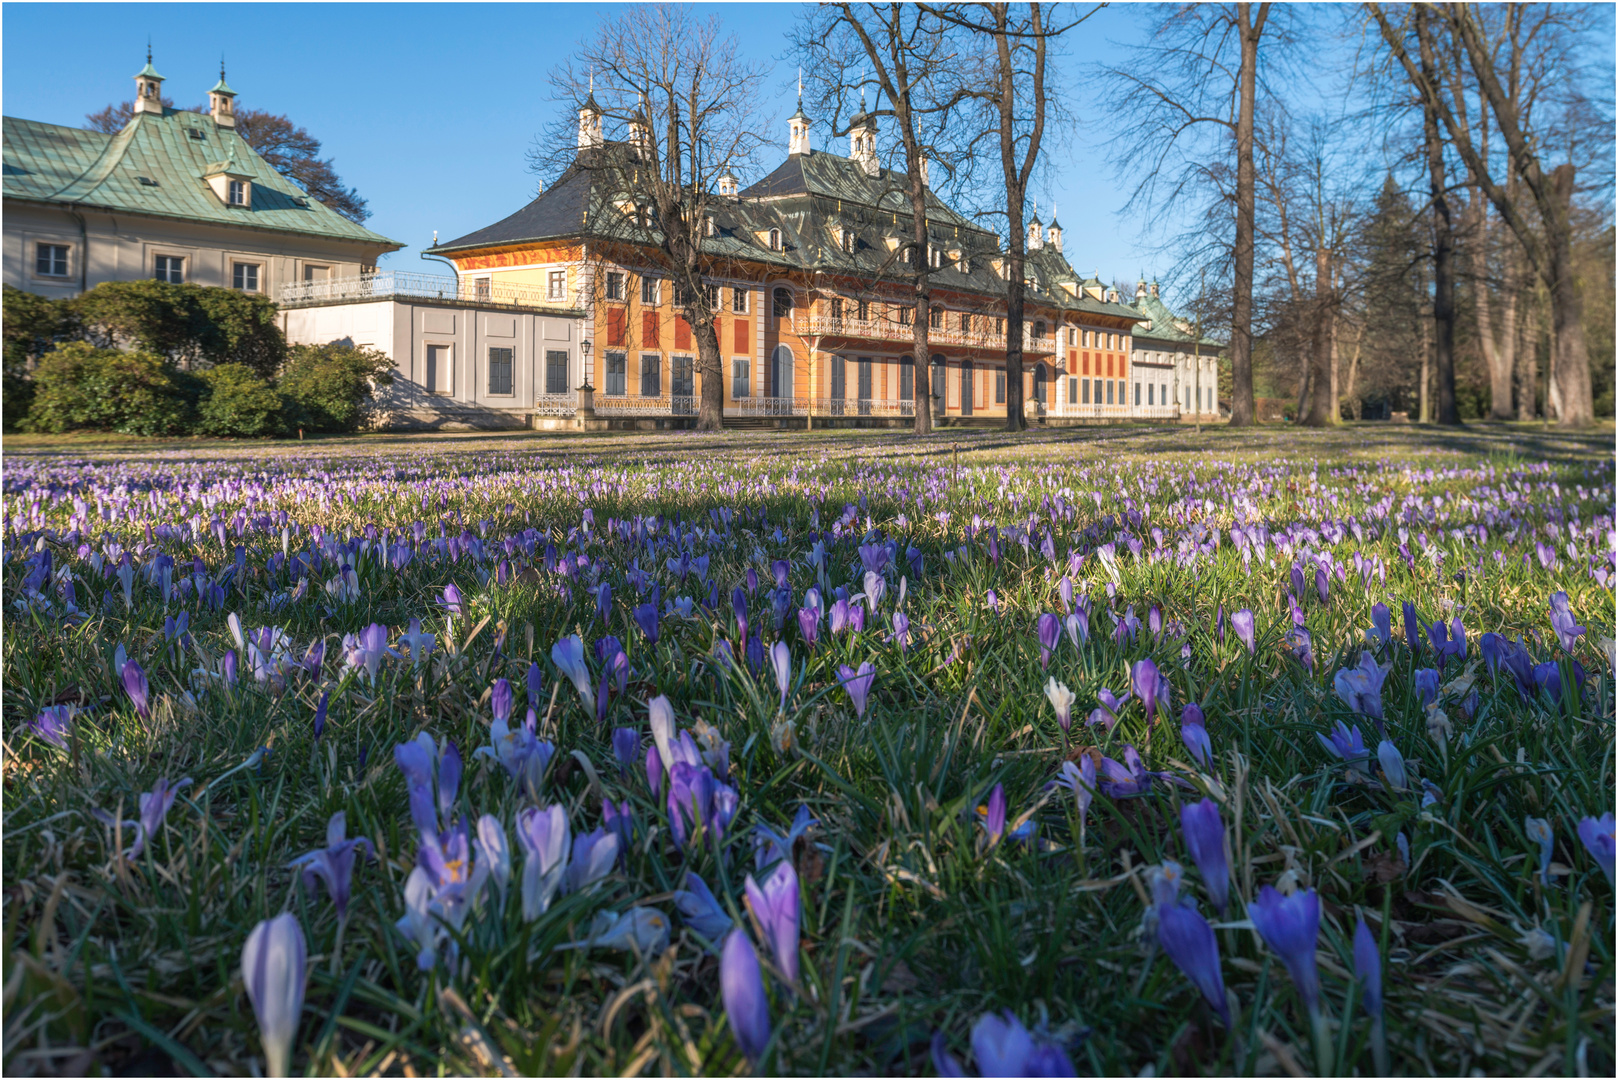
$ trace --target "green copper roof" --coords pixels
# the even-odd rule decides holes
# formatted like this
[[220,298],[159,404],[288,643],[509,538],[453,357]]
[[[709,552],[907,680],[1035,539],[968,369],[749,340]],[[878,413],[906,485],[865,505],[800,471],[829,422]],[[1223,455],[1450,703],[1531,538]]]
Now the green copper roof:
[[[1180,329],[1180,324],[1187,321],[1177,316],[1157,297],[1148,293],[1143,296],[1137,296],[1132,306],[1146,321],[1136,327],[1133,335],[1137,338],[1180,344],[1187,344],[1193,341],[1193,333]],[[1204,337],[1198,343],[1203,346],[1224,347],[1223,343]]]
[[163,81],[165,78],[155,71],[149,56],[148,59],[142,70],[134,78],[140,78],[145,77]]
[[[218,127],[208,115],[176,110],[136,114],[123,130],[114,135],[9,117],[3,119],[3,197],[87,208],[352,241],[391,250],[404,246],[347,219],[306,194],[274,170],[233,130]],[[225,206],[204,179],[223,162],[231,172],[253,182],[251,208]]]

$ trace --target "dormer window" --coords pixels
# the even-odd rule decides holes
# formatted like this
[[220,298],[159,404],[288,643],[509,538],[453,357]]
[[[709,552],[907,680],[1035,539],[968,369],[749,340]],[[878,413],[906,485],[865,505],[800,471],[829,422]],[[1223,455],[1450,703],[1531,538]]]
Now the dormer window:
[[844,253],[850,254],[854,253],[856,246],[856,238],[854,232],[846,228],[840,229],[840,242],[841,248]]
[[704,232],[706,236],[713,237],[717,235],[717,228],[715,220],[712,215],[706,215]]
[[771,228],[768,234],[768,245],[770,250],[778,252],[782,250],[782,238],[780,229]]
[[246,206],[248,197],[247,182],[239,180],[230,180],[228,184],[228,201],[231,206]]

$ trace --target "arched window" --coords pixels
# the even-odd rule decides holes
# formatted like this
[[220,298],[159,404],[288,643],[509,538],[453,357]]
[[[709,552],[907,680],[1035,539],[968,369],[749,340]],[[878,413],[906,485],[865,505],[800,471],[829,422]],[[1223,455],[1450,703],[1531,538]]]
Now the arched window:
[[1048,393],[1047,370],[1044,364],[1035,364],[1033,371],[1033,399],[1048,405]]
[[793,380],[794,354],[787,345],[778,345],[772,353],[769,371],[769,396],[775,398],[791,398],[793,394],[792,384]]
[[773,313],[775,317],[788,317],[792,314],[794,303],[792,290],[782,287],[777,287],[773,292]]
[[769,246],[771,250],[776,251],[782,250],[782,241],[780,229],[772,229],[769,232]]

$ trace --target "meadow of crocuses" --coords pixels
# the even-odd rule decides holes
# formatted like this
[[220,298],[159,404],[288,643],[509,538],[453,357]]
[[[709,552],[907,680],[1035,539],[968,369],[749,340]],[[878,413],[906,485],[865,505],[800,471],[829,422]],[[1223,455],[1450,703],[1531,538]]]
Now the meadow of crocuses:
[[10,452],[4,464],[4,1067],[9,1074],[1338,1074],[1611,1075],[1614,1068],[1614,475],[1609,433],[1585,440],[1362,428],[1330,434],[1136,431],[895,435],[390,438],[269,448],[187,445]]

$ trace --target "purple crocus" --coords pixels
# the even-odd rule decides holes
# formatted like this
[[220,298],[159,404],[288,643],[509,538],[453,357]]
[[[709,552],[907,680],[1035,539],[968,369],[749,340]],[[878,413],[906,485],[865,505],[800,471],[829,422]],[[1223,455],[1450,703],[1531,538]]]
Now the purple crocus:
[[307,949],[303,933],[296,917],[289,912],[284,912],[272,919],[260,922],[249,935],[242,951],[243,983],[257,1019],[266,1060],[266,1073],[272,1077],[286,1077],[301,1017],[307,980]]
[[99,809],[92,810],[92,815],[104,824],[115,827],[120,826],[134,830],[134,840],[125,852],[125,857],[131,861],[137,859],[161,827],[179,792],[193,783],[192,778],[184,778],[171,787],[163,777],[155,782],[151,792],[140,794],[138,800],[139,820],[118,822],[111,814]]
[[606,876],[618,860],[621,840],[617,832],[603,828],[573,837],[571,863],[563,877],[562,888],[563,893],[574,893],[583,891]]
[[444,587],[441,601],[447,612],[452,617],[457,617],[463,614],[463,599],[460,590],[452,583]]
[[1424,707],[1435,704],[1438,698],[1440,689],[1440,672],[1436,669],[1424,668],[1414,671],[1414,687],[1420,704]]
[[1570,608],[1569,600],[1565,591],[1558,591],[1550,596],[1550,622],[1562,646],[1567,652],[1572,653],[1576,646],[1578,637],[1586,633],[1586,628],[1576,624]]
[[1391,642],[1391,613],[1386,604],[1379,602],[1371,608],[1372,628],[1367,633],[1370,639],[1385,647]]
[[303,888],[312,890],[317,878],[323,882],[332,901],[340,923],[345,921],[351,893],[352,876],[357,853],[362,852],[368,859],[375,856],[370,840],[363,837],[352,840],[346,839],[346,813],[338,810],[329,820],[325,848],[313,850],[289,862],[288,869],[302,869]]
[[847,599],[839,597],[831,605],[828,612],[828,630],[834,636],[841,634],[847,629],[849,620],[850,606]]
[[1581,841],[1605,876],[1610,886],[1614,883],[1615,863],[1615,821],[1613,813],[1609,811],[1600,817],[1585,817],[1579,821],[1576,831]]
[[578,635],[571,635],[555,643],[551,650],[552,661],[573,684],[587,713],[593,712],[594,701],[592,680],[585,659],[584,642]]
[[1313,889],[1300,890],[1286,897],[1271,886],[1264,886],[1258,897],[1248,908],[1248,914],[1263,940],[1283,961],[1308,1012],[1313,1016],[1319,1009],[1320,987],[1316,954],[1320,909],[1319,898]]
[[674,902],[688,926],[711,945],[721,942],[733,925],[733,921],[700,876],[688,871],[685,879],[686,887],[673,893]]
[[1378,665],[1369,651],[1362,651],[1359,665],[1354,668],[1339,669],[1334,678],[1334,688],[1341,700],[1356,712],[1378,721],[1382,720],[1384,714],[1381,693],[1383,683],[1392,665]]
[[779,707],[784,712],[787,698],[791,685],[791,654],[786,642],[778,641],[770,649],[770,658],[780,694]]
[[60,749],[67,749],[69,732],[75,711],[73,707],[68,705],[54,705],[42,709],[35,718],[27,723],[26,728],[39,739]]
[[1408,778],[1404,759],[1397,747],[1390,740],[1384,739],[1379,742],[1377,756],[1382,767],[1385,781],[1392,790],[1401,791],[1408,789]]
[[513,703],[513,695],[509,681],[503,677],[495,681],[491,689],[491,707],[493,718],[498,721],[505,721],[509,720]]
[[1368,1015],[1375,1021],[1380,1022],[1383,1014],[1382,981],[1382,969],[1380,952],[1376,939],[1362,918],[1357,918],[1354,937],[1353,952],[1355,975],[1361,981],[1363,1005]]
[[790,860],[780,860],[761,887],[750,874],[745,878],[744,888],[747,905],[758,924],[763,938],[769,944],[779,970],[789,985],[796,985],[799,974],[799,950],[800,896],[798,878]]
[[1212,767],[1212,750],[1211,741],[1204,725],[1201,720],[1200,709],[1193,720],[1191,710],[1196,707],[1189,704],[1183,714],[1180,732],[1183,744],[1199,767],[1206,770]]
[[1074,793],[1079,820],[1082,828],[1096,790],[1096,770],[1093,757],[1086,752],[1076,767],[1072,761],[1063,761],[1058,778],[1054,781],[1055,785],[1066,787]]
[[1199,991],[1227,1028],[1232,1025],[1222,975],[1217,939],[1212,928],[1204,917],[1193,908],[1182,904],[1160,905],[1157,910],[1158,942],[1163,951]]
[[321,739],[326,724],[328,712],[329,691],[323,692],[318,702],[313,721],[313,738],[317,742]]
[[895,611],[892,616],[893,638],[900,650],[902,655],[906,652],[911,639],[910,630],[910,621],[907,615],[901,612]]
[[518,813],[516,834],[525,854],[521,886],[523,919],[531,921],[545,913],[561,884],[566,868],[569,851],[570,828],[564,808],[556,804],[546,808],[527,807]]
[[655,646],[658,640],[659,624],[659,613],[656,603],[647,603],[635,607],[632,611],[633,618],[650,644]]
[[1421,645],[1420,620],[1413,604],[1405,600],[1402,606],[1405,640],[1407,647],[1414,653],[1419,653]]
[[984,823],[988,836],[988,840],[991,847],[998,843],[1005,833],[1007,817],[1007,801],[1003,786],[998,782],[990,792],[984,812]]
[[855,709],[857,716],[862,718],[866,709],[868,697],[874,683],[875,669],[871,662],[867,661],[861,664],[857,672],[848,665],[839,665],[838,672],[839,681],[848,695]]
[[1357,724],[1350,728],[1340,720],[1335,722],[1333,731],[1328,735],[1317,732],[1317,738],[1327,752],[1347,763],[1353,769],[1363,769],[1371,754],[1365,743],[1360,729]]
[[1053,613],[1043,613],[1038,616],[1036,626],[1041,655],[1042,669],[1048,669],[1050,658],[1060,639],[1061,629],[1059,620]]
[[1230,620],[1232,630],[1251,655],[1256,652],[1256,629],[1254,616],[1251,610],[1243,608],[1232,612]]
[[660,798],[665,773],[665,769],[658,748],[655,744],[647,748],[644,767],[650,792],[654,800]]
[[721,992],[726,1014],[738,1045],[750,1062],[756,1065],[770,1041],[771,1028],[768,1003],[758,958],[747,933],[739,928],[731,931],[724,941],[720,963]]
[[1153,721],[1157,700],[1157,693],[1160,680],[1157,666],[1150,658],[1137,661],[1132,667],[1132,684],[1133,692],[1142,702],[1148,722]]
[[144,719],[150,718],[149,690],[147,678],[141,666],[131,658],[124,664],[121,674],[123,686],[135,708],[137,715]]
[[1186,846],[1203,879],[1211,902],[1223,917],[1227,908],[1229,899],[1229,865],[1225,850],[1225,832],[1218,806],[1210,799],[1206,799],[1183,805],[1180,810],[1180,822]]
[[[979,1075],[985,1077],[1071,1077],[1077,1074],[1065,1051],[1045,1036],[1026,1029],[1014,1014],[1007,1010],[1000,1015],[985,1013],[975,1022],[971,1034],[971,1044]],[[946,1050],[943,1031],[937,1031],[932,1039],[931,1052],[936,1071],[942,1077],[964,1077],[962,1065]]]
[[1115,697],[1107,688],[1102,688],[1097,695],[1099,706],[1091,712],[1086,723],[1090,725],[1102,725],[1110,732],[1116,724],[1121,713],[1132,696],[1127,690],[1122,697]]
[[797,608],[797,620],[800,636],[806,645],[812,649],[817,645],[821,613],[819,605],[801,607]]
[[626,776],[638,756],[640,741],[639,733],[635,728],[622,727],[614,729],[611,740],[614,754],[619,765],[621,774]]

